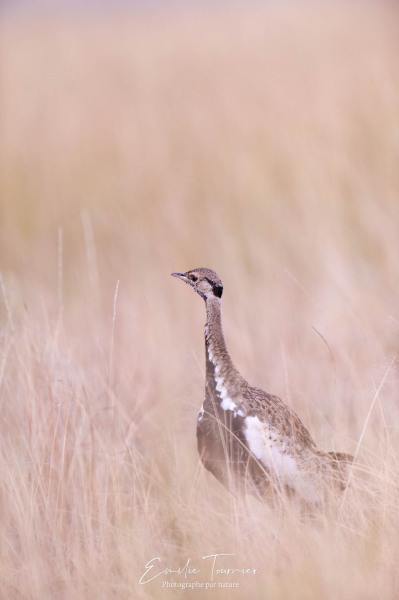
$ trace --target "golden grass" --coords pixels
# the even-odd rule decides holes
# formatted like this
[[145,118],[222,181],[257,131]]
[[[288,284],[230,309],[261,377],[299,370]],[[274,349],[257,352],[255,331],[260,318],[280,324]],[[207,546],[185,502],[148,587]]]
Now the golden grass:
[[[398,372],[399,90],[397,9],[387,4],[271,4],[265,7],[163,12],[2,19],[2,99],[3,121],[0,182],[1,330],[0,377],[1,522],[0,587],[4,599],[166,598],[358,599],[399,597],[398,457],[399,437]],[[251,501],[243,507],[201,468],[196,455],[195,421],[203,390],[203,305],[190,291],[168,276],[170,272],[198,266],[214,267],[225,282],[224,322],[229,348],[239,368],[251,382],[282,396],[298,413],[322,447],[355,453],[367,477],[345,494],[339,515],[322,514],[311,523]],[[257,568],[255,575],[218,575],[214,580],[239,583],[239,589],[183,590],[162,587],[162,582],[210,582],[209,564],[200,557],[216,553],[234,553],[219,560],[222,566]],[[183,567],[189,557],[200,574],[161,576],[142,586],[139,582],[148,561],[159,556],[165,568]]]

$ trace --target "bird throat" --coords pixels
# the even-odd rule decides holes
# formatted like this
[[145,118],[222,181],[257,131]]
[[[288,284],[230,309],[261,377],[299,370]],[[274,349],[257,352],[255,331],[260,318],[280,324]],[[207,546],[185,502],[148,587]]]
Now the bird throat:
[[238,407],[234,399],[236,385],[236,370],[232,363],[226,347],[221,325],[220,300],[216,298],[207,299],[206,305],[207,313],[207,321],[205,327],[206,371],[206,404],[217,406],[223,410],[228,410],[232,411],[236,414],[238,411]]

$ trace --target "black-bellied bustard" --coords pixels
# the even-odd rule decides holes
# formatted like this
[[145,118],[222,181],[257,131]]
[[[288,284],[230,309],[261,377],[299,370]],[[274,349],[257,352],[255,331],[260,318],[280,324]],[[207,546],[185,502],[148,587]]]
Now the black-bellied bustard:
[[352,456],[342,453],[326,452],[318,447],[297,415],[278,397],[248,384],[235,367],[226,348],[221,321],[221,300],[223,289],[222,282],[214,271],[203,267],[183,273],[171,273],[193,288],[205,300],[207,317],[205,329],[206,367],[205,399],[198,416],[197,427],[198,450],[203,464],[215,477],[235,493],[248,491],[269,498],[279,494],[294,496],[307,505],[317,505],[323,502],[327,489],[344,489],[347,468],[352,460]]

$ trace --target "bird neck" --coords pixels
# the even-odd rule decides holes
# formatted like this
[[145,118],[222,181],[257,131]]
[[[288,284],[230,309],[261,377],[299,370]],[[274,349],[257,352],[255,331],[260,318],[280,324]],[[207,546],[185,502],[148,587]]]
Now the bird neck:
[[218,383],[223,379],[225,385],[229,384],[236,387],[240,380],[240,376],[234,365],[228,353],[222,329],[221,318],[221,302],[219,298],[211,297],[206,300],[206,309],[207,319],[205,327],[206,372],[207,388],[208,391],[213,390]]

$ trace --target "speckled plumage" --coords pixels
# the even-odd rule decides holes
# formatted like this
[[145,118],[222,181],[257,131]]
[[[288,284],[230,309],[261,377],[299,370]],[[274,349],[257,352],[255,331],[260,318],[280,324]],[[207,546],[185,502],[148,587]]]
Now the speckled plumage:
[[342,453],[326,452],[318,448],[299,418],[280,398],[248,384],[235,367],[226,348],[221,322],[221,298],[223,290],[222,282],[213,270],[199,268],[183,273],[173,273],[193,288],[205,301],[207,318],[205,328],[206,369],[205,400],[198,416],[197,429],[198,450],[203,464],[220,481],[235,493],[250,492],[272,500],[279,494],[294,496],[306,504],[317,505],[323,501],[328,490],[344,488],[347,468],[353,457]]

